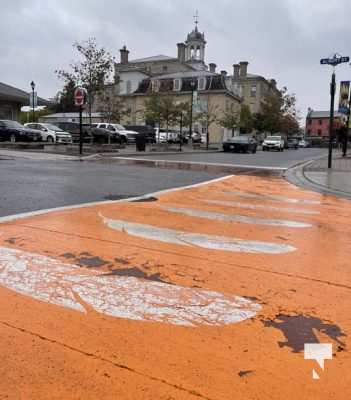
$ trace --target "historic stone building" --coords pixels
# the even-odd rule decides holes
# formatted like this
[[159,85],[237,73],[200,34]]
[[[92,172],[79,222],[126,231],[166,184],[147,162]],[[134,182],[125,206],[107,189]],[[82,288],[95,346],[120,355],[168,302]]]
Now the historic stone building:
[[[187,35],[185,42],[177,43],[177,57],[171,57],[164,55],[160,55],[139,59],[129,60],[129,50],[124,46],[120,51],[120,62],[115,64],[115,85],[109,87],[110,93],[119,97],[131,113],[121,122],[135,124],[145,124],[145,102],[153,92],[174,97],[175,102],[191,102],[194,92],[196,100],[194,104],[194,130],[206,134],[206,124],[196,121],[196,113],[206,111],[212,113],[215,109],[219,121],[226,111],[233,110],[236,114],[240,113],[242,103],[248,104],[253,113],[260,111],[261,104],[263,97],[268,90],[276,90],[274,82],[257,75],[247,74],[247,63],[243,62],[238,65],[234,65],[233,75],[229,75],[226,71],[216,72],[217,65],[213,63],[206,65],[205,60],[206,41],[204,33],[199,32],[196,20],[195,28]],[[224,129],[218,121],[210,126],[209,133],[210,143],[218,143],[232,134],[231,130]]]

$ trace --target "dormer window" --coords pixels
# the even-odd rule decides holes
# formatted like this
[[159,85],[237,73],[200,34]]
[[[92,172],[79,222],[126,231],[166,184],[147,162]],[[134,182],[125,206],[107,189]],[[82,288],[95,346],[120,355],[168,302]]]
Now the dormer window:
[[181,79],[174,79],[173,88],[174,91],[180,91],[181,89]]
[[200,78],[198,78],[198,90],[205,90],[206,88],[206,78],[202,77]]

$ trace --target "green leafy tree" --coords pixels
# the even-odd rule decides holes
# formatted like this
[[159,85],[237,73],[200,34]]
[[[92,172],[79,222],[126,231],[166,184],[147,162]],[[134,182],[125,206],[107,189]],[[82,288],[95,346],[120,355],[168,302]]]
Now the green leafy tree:
[[254,120],[249,106],[245,104],[243,104],[241,108],[240,115],[240,129],[241,133],[249,133],[253,130]]
[[94,98],[104,87],[113,70],[114,58],[103,48],[98,47],[95,38],[89,38],[88,40],[81,43],[76,42],[72,46],[79,52],[80,60],[74,63],[70,64],[71,71],[59,70],[55,71],[58,77],[67,83],[70,82],[74,82],[75,86],[82,86],[87,90],[88,96],[88,108],[91,124],[91,115]]
[[224,111],[222,116],[219,120],[220,124],[225,128],[229,129],[232,131],[232,135],[234,136],[234,132],[240,125],[240,111],[238,111],[235,107],[233,103],[229,108]]
[[55,103],[51,108],[53,112],[75,112],[79,109],[75,106],[74,99],[74,92],[76,87],[76,83],[72,80],[70,78],[65,84],[62,90],[63,91],[58,92],[56,96],[55,97]]
[[200,105],[201,103],[201,112],[196,116],[196,120],[202,123],[206,128],[206,149],[208,150],[210,142],[210,129],[211,125],[217,122],[218,122],[219,107],[215,104],[210,101],[210,97],[208,95],[204,100],[202,99]]

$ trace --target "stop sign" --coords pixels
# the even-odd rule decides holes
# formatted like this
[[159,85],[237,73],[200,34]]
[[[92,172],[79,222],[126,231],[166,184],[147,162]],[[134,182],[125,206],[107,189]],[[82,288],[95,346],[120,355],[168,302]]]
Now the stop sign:
[[83,106],[85,103],[86,93],[85,89],[81,88],[76,88],[74,93],[75,105],[78,106]]

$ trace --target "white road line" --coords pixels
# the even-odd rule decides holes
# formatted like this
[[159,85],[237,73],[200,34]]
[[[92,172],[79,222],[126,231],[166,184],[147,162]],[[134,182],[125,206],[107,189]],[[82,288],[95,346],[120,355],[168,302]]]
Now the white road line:
[[187,326],[214,325],[225,325],[240,322],[253,317],[262,309],[260,305],[242,297],[224,294],[212,291],[202,290],[139,279],[132,277],[124,277],[97,275],[94,271],[86,269],[38,254],[8,248],[0,247],[0,284],[23,295],[28,296],[44,302],[86,313],[85,304],[90,305],[96,311],[113,317],[144,321],[154,321],[171,324]]
[[214,220],[229,222],[238,222],[250,224],[254,224],[272,226],[276,226],[294,228],[305,228],[312,227],[312,225],[308,223],[301,222],[288,220],[274,219],[268,219],[253,217],[242,215],[230,215],[226,214],[207,211],[200,210],[191,208],[169,207],[164,206],[160,208],[162,208],[166,211],[194,217],[204,218]]
[[322,202],[315,200],[298,199],[292,198],[287,198],[282,196],[258,194],[258,193],[239,192],[229,191],[224,191],[223,193],[227,195],[240,196],[238,197],[257,199],[262,200],[266,200],[280,202],[284,202],[292,204],[299,204],[314,205],[318,205]]
[[259,209],[267,211],[274,211],[292,213],[311,215],[316,215],[321,213],[318,211],[302,209],[294,208],[273,207],[264,205],[256,205],[237,202],[231,201],[209,200],[200,200],[202,201],[211,204],[223,206],[239,208],[246,209]]
[[110,228],[127,234],[145,239],[154,240],[161,242],[187,246],[195,246],[208,249],[220,250],[234,252],[256,253],[279,254],[295,251],[295,247],[289,245],[235,238],[194,233],[176,230],[161,228],[155,226],[107,218],[100,214],[105,224]]

